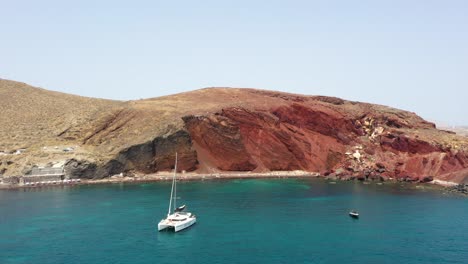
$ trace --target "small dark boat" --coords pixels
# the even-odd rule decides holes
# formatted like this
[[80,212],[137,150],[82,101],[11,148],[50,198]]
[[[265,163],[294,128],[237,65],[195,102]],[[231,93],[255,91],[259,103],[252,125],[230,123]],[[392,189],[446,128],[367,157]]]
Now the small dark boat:
[[359,213],[353,210],[354,211],[349,212],[349,216],[353,218],[359,218]]
[[182,205],[182,206],[176,208],[175,211],[176,212],[182,212],[186,207],[186,205]]

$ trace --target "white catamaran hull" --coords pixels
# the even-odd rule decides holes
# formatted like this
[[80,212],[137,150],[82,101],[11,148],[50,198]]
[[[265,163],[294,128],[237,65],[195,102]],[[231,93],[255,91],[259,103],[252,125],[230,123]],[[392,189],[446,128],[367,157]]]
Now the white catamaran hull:
[[161,220],[158,224],[158,232],[167,229],[175,230],[173,232],[177,232],[184,229],[189,227],[196,222],[196,216],[189,212],[185,212],[186,206],[184,205],[177,207],[176,204],[177,192],[176,183],[177,161],[177,152],[176,157],[175,163],[174,174],[173,178],[170,198],[168,211],[167,218]]
[[192,225],[196,223],[196,218],[194,217],[192,217],[182,221],[174,221],[166,219],[161,220],[158,225],[158,231],[161,231],[167,229],[173,229],[175,233],[191,226]]

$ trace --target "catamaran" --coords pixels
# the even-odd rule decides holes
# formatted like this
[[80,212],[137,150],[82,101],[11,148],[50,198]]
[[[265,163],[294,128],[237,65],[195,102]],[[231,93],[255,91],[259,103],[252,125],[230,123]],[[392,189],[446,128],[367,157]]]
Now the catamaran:
[[173,230],[177,232],[184,229],[189,227],[194,224],[195,224],[196,220],[196,216],[189,212],[184,212],[186,206],[184,205],[177,207],[176,204],[177,194],[176,183],[177,161],[177,152],[176,157],[174,173],[172,184],[171,194],[169,203],[169,207],[167,217],[161,220],[158,225],[158,231],[167,230],[165,229]]

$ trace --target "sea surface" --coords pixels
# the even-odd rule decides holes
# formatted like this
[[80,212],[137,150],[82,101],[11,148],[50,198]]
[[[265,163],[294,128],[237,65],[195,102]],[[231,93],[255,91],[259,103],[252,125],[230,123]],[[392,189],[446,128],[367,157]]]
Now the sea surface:
[[[346,182],[331,183],[320,179],[249,179],[245,180],[221,180],[178,182],[178,204],[186,203],[189,210],[197,214],[197,224],[179,233],[157,232],[157,222],[167,214],[170,182],[98,185],[0,191],[0,264],[34,263],[42,264],[51,263],[188,263],[192,264],[203,263],[373,263],[468,263],[468,198],[444,194],[440,191],[406,185],[389,184],[381,185]],[[349,217],[348,212],[352,209],[358,210],[361,216],[358,220]]]

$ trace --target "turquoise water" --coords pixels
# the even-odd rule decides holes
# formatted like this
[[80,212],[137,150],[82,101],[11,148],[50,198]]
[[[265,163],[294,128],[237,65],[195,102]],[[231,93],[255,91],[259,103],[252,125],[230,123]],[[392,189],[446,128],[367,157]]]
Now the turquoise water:
[[[196,225],[180,233],[157,232],[156,224],[166,213],[171,183],[120,184],[5,191],[0,191],[0,263],[172,263],[395,263],[468,263],[468,198],[444,195],[436,191],[403,188],[393,185],[364,185],[360,183],[342,182],[330,184],[323,180],[272,179],[268,180],[237,180],[182,182],[178,184],[180,203],[186,202],[188,206],[198,217]],[[362,217],[358,220],[351,219],[346,213],[351,209],[357,209]]]

